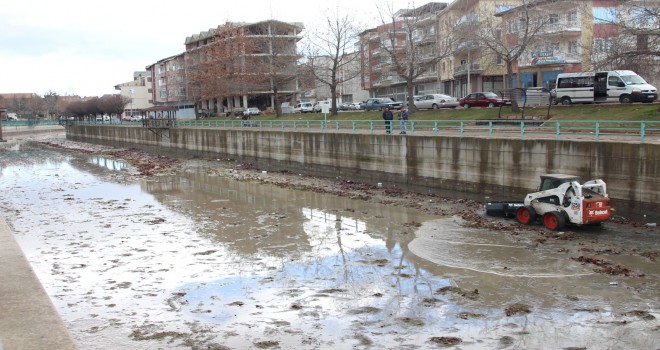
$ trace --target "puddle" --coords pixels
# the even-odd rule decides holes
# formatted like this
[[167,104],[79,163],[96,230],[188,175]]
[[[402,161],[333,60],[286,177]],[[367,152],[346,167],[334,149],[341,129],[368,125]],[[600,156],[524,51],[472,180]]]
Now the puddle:
[[[234,349],[274,348],[287,349],[432,349],[460,338],[459,348],[474,349],[511,348],[658,348],[658,318],[646,319],[627,312],[647,309],[657,318],[658,272],[656,263],[622,253],[619,261],[649,274],[647,279],[617,278],[593,272],[592,267],[570,259],[568,253],[551,244],[539,244],[532,239],[462,226],[457,218],[429,216],[414,210],[236,180],[218,174],[224,170],[196,168],[174,175],[123,181],[126,165],[96,156],[72,155],[26,147],[0,155],[2,189],[0,203],[18,241],[81,349],[187,349],[191,348]],[[505,308],[517,306],[531,311],[505,316]]]

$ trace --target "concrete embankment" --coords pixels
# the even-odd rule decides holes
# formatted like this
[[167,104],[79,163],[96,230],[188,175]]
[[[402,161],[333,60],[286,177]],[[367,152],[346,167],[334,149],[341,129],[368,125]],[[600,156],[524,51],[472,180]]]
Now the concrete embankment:
[[660,203],[660,188],[656,185],[660,174],[660,145],[622,142],[604,142],[561,140],[508,139],[410,135],[406,136],[378,134],[309,133],[280,130],[240,129],[188,129],[184,128],[157,130],[135,127],[79,125],[67,128],[67,139],[92,143],[129,144],[160,149],[164,153],[181,151],[256,163],[259,167],[273,171],[284,170],[322,176],[341,177],[365,182],[401,185],[418,190],[448,189],[493,194],[512,193],[516,197],[538,187],[540,173],[567,173],[581,176],[584,180],[598,178],[605,180],[611,197],[640,204],[649,203]]
[[78,349],[48,296],[14,238],[11,230],[4,218],[0,217],[0,349],[13,350],[57,349],[59,350]]
[[60,132],[64,133],[64,127],[60,125],[37,125],[33,126],[2,126],[2,132],[0,135],[0,139],[7,141],[18,140],[22,139],[36,135],[49,133]]

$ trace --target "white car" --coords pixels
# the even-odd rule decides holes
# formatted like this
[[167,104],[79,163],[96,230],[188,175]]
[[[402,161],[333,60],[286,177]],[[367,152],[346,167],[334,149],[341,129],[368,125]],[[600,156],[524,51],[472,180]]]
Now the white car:
[[302,102],[297,105],[294,110],[296,114],[297,113],[312,113],[313,111],[313,104],[310,102]]
[[448,95],[440,94],[427,94],[429,95],[424,95],[415,100],[414,104],[416,108],[421,109],[429,109],[450,108],[454,108],[459,106],[459,102],[457,98]]
[[255,115],[260,115],[261,113],[261,112],[258,108],[254,107],[249,107],[246,111],[248,115],[252,116]]

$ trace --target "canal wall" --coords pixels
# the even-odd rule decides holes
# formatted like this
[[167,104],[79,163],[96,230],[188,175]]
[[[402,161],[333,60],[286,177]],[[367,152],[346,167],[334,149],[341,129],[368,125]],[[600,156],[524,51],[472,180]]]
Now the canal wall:
[[122,144],[149,147],[163,153],[183,151],[187,154],[196,154],[209,157],[234,159],[240,162],[254,163],[263,170],[285,171],[357,181],[427,191],[439,189],[456,190],[521,199],[520,195],[538,188],[540,173],[562,173],[580,175],[583,180],[599,178],[606,182],[611,197],[628,201],[640,206],[660,203],[660,145],[618,142],[600,142],[565,140],[510,139],[372,134],[296,132],[283,130],[237,129],[168,129],[160,133],[140,127],[79,125],[67,127],[67,139],[93,143]]

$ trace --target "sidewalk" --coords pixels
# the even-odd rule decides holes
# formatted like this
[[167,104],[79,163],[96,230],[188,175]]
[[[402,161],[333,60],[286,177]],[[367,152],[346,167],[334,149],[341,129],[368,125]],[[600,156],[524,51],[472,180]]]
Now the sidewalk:
[[0,350],[36,350],[47,349],[68,350],[77,348],[68,331],[30,265],[14,238],[13,233],[4,218],[0,216]]

